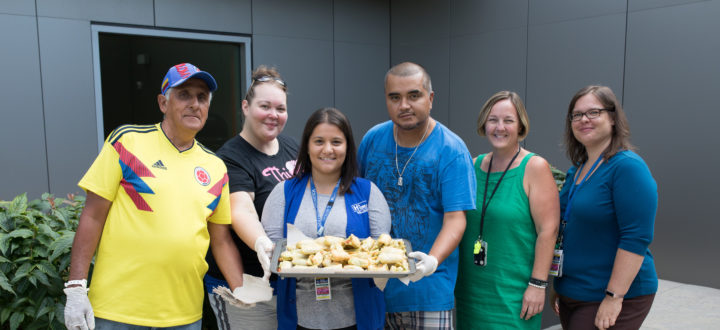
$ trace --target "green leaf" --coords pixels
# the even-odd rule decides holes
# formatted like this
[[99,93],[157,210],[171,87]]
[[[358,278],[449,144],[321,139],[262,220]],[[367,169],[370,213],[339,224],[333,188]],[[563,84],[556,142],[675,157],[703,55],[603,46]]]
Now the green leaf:
[[29,273],[33,270],[33,265],[30,263],[23,263],[17,270],[12,280],[13,283],[17,282],[20,278],[27,277]]
[[9,237],[13,238],[17,237],[26,238],[32,237],[34,235],[33,231],[32,231],[28,229],[16,229],[8,234]]
[[3,255],[7,255],[10,245],[10,240],[11,242],[9,235],[4,233],[0,233],[0,251]]
[[10,307],[14,309],[19,310],[21,306],[22,306],[28,302],[29,300],[29,299],[25,297],[21,297],[21,298],[15,300],[11,303]]
[[54,306],[54,304],[52,304],[52,300],[46,297],[46,298],[42,300],[42,302],[39,307],[39,308],[36,319],[52,311]]
[[40,270],[39,269],[35,269],[32,273],[32,275],[31,279],[36,279],[42,284],[46,286],[50,286],[49,280],[46,274]]
[[59,275],[54,265],[47,261],[47,260],[43,260],[36,264],[37,269],[38,269],[44,273],[52,277],[59,277]]
[[32,255],[34,259],[47,259],[50,253],[48,246],[49,246],[50,242],[48,242],[48,244],[37,245],[33,247],[33,251]]
[[[64,318],[64,305],[58,302],[56,305],[54,317],[56,319],[63,323],[64,323],[65,319]],[[53,320],[53,316],[51,314],[50,318],[51,322]]]
[[32,259],[30,256],[26,256],[22,257],[15,259],[15,264],[18,264],[23,263]]
[[23,321],[25,317],[23,313],[19,312],[14,312],[10,317],[9,321],[11,330],[18,329],[20,325]]
[[[4,290],[9,292],[13,294],[14,295],[16,295],[15,291],[13,290],[11,285],[10,284],[8,279],[4,273],[0,272],[0,288],[4,289]],[[2,323],[5,321],[1,321],[0,323]]]
[[0,229],[5,232],[9,232],[12,231],[12,224],[9,217],[3,212],[0,212]]
[[66,215],[64,211],[64,209],[53,209],[51,214],[56,217],[63,223],[66,228],[68,224],[68,220]]
[[38,312],[36,317],[39,318],[53,311],[53,308],[49,306],[44,306],[46,307],[41,308]]
[[13,214],[17,214],[21,213],[25,211],[27,207],[27,197],[26,193],[22,193],[24,194],[19,195],[13,199],[8,209],[9,213]]
[[12,311],[12,309],[7,307],[6,308],[2,308],[4,309],[0,312],[0,324],[4,324],[8,319]]
[[10,260],[2,256],[0,256],[0,263],[7,263],[11,262]]
[[25,330],[47,329],[48,325],[48,324],[47,320],[43,319],[38,316],[33,316],[34,320],[33,322],[29,324],[23,325],[24,329]]
[[70,250],[74,239],[74,233],[71,235],[64,235],[60,237],[56,240],[50,245],[50,249],[53,251],[49,258],[49,262],[55,260],[57,257]]
[[48,225],[44,223],[42,223],[38,225],[38,232],[48,236],[52,238],[53,240],[58,238],[59,236],[60,238],[60,234],[55,231]]

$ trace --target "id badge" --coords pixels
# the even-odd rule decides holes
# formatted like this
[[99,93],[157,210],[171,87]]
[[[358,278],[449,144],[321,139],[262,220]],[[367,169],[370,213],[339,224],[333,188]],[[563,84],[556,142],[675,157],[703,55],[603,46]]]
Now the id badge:
[[331,300],[330,279],[328,278],[315,278],[315,284],[316,300],[320,301],[323,300]]
[[561,249],[555,249],[554,251],[552,263],[550,267],[549,274],[551,276],[560,277],[562,276],[563,254],[563,250]]
[[474,245],[473,256],[473,260],[475,265],[482,266],[486,266],[487,262],[487,242],[483,240],[477,240]]

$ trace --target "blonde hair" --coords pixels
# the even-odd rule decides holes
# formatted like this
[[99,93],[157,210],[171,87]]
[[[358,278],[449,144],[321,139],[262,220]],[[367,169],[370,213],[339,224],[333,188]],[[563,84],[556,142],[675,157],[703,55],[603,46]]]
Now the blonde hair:
[[518,115],[520,127],[518,133],[519,141],[522,141],[529,134],[529,117],[525,107],[520,97],[517,93],[510,91],[501,91],[496,93],[487,100],[480,111],[477,123],[477,133],[481,136],[485,136],[486,134],[484,126],[494,105],[503,100],[508,99],[513,105]]

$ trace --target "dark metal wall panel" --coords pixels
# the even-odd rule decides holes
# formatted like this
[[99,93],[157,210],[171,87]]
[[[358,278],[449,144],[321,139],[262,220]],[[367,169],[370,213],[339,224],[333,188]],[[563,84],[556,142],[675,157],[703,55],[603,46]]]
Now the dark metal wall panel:
[[720,94],[720,39],[716,36],[720,28],[720,1],[714,0],[633,12],[629,14],[624,106],[631,125],[633,142],[638,148],[638,152],[647,162],[658,184],[659,204],[654,241],[651,246],[661,278],[720,288],[720,277],[712,275],[720,271],[720,264],[710,260],[717,260],[717,249],[712,247],[720,228],[717,212],[714,208],[720,195],[720,176],[717,171],[720,155],[716,151],[720,141],[717,128],[720,117],[718,98]]
[[252,25],[251,0],[207,0],[203,1],[187,0],[155,0],[155,21],[157,26],[190,29],[227,32],[248,34],[252,33]]
[[0,43],[2,47],[0,59],[3,63],[3,82],[0,94],[3,104],[0,108],[2,115],[0,122],[0,189],[0,200],[8,200],[21,193],[27,192],[30,199],[38,198],[42,193],[48,191],[48,178],[45,139],[43,127],[42,91],[41,83],[36,22],[34,17],[0,14]]
[[85,21],[39,17],[38,21],[42,75],[42,93],[45,109],[45,126],[47,138],[47,152],[51,192],[59,195],[82,190],[76,185],[97,154],[96,115],[93,90],[93,75],[90,24]]
[[452,36],[475,35],[475,34],[508,29],[515,29],[521,26],[527,26],[528,4],[528,0],[507,0],[503,1],[483,0],[454,0],[450,1],[451,7],[451,30]]
[[630,12],[648,9],[661,8],[666,7],[670,7],[679,5],[683,5],[702,2],[714,1],[716,0],[628,0],[628,9]]
[[[451,128],[464,139],[473,157],[490,150],[490,146],[487,142],[487,138],[477,135],[477,120],[480,110],[487,99],[495,93],[501,90],[509,90],[517,92],[523,97],[525,93],[526,70],[525,65],[527,52],[526,47],[527,34],[525,26],[520,28],[499,30],[492,32],[482,33],[452,38],[450,70],[450,120]],[[531,111],[530,115],[532,124],[534,116]]]
[[448,2],[427,0],[416,1],[410,0],[401,1],[391,1],[391,24],[390,28],[391,38],[391,66],[406,61],[416,62],[426,68],[432,79],[432,85],[435,95],[433,103],[432,117],[449,126],[449,114],[448,110],[449,98],[450,28],[450,6]]
[[628,0],[581,1],[567,0],[545,0],[543,1],[529,1],[530,9],[529,24],[532,25],[561,22],[571,20],[601,16],[621,14],[625,14]]
[[389,58],[389,46],[373,45],[353,43],[336,42],[334,51],[335,71],[334,83],[335,93],[335,106],[348,116],[352,124],[353,132],[358,145],[366,131],[378,123],[388,120],[388,114],[384,96],[384,76],[388,68]]
[[[610,86],[620,98],[622,97],[625,38],[625,13],[610,15],[598,16],[538,25],[529,25],[527,84],[526,104],[531,111],[531,129],[526,144],[527,148],[545,157],[550,163],[563,170],[569,169],[570,164],[561,145],[563,136],[567,107],[571,98],[576,91],[589,84],[601,84]],[[530,22],[534,14],[531,6]]]
[[335,0],[334,5],[334,86],[335,106],[346,114],[351,121],[357,145],[366,131],[378,123],[388,119],[384,95],[384,75],[390,65],[390,34],[389,5],[387,1],[378,0],[368,1],[361,1]]
[[288,84],[288,111],[289,117],[284,133],[293,136],[299,140],[306,120],[313,111],[321,107],[333,105],[333,44],[331,40],[325,40],[279,37],[272,36],[257,36],[253,37],[253,67],[263,64],[277,67]]
[[431,77],[434,94],[433,106],[431,115],[435,119],[452,129],[449,125],[450,114],[448,109],[450,96],[450,89],[449,85],[450,81],[449,69],[450,61],[450,38],[443,38],[425,42],[413,43],[407,43],[400,45],[393,43],[391,47],[391,66],[406,61],[418,63],[424,67]]
[[490,148],[486,138],[477,135],[477,117],[485,101],[496,92],[502,90],[512,90],[524,97],[526,76],[527,32],[528,0],[499,1],[485,0],[481,1],[457,0],[451,2],[451,33],[449,93],[450,127],[464,139],[472,155],[488,152]]
[[124,0],[120,1],[112,0],[65,0],[61,1],[51,0],[36,0],[38,16],[44,17],[63,18],[90,21],[146,25],[154,25],[153,11],[154,13],[153,0]]
[[252,3],[253,35],[265,35],[280,36],[292,38],[300,38],[326,40],[333,40],[333,0],[307,0],[303,1],[289,0],[254,0]]
[[347,42],[389,46],[390,17],[388,0],[367,0],[363,1],[345,0],[335,0],[333,3],[333,26],[334,40],[337,42]]
[[0,14],[28,15],[35,16],[35,1],[19,0],[4,0],[0,2]]

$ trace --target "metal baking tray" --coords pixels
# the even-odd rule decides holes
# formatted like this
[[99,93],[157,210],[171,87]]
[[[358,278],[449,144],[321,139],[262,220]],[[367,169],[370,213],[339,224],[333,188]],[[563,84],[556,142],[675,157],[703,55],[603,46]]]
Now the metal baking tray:
[[[310,269],[305,268],[301,269],[293,270],[278,271],[278,261],[282,252],[285,251],[287,243],[286,239],[277,242],[271,258],[271,272],[283,277],[333,277],[356,278],[400,278],[415,273],[415,259],[408,257],[408,265],[409,271],[405,272],[375,271],[361,270],[326,269],[322,268]],[[412,251],[412,246],[408,240],[403,239],[406,250],[406,255]]]

